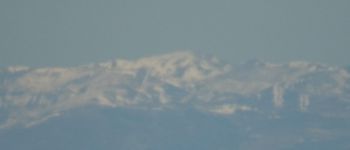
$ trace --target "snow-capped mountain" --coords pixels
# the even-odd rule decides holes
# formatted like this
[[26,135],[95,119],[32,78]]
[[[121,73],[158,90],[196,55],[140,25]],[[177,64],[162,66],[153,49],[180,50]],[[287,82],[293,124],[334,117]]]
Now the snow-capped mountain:
[[233,149],[248,150],[271,149],[271,150],[314,149],[326,150],[330,149],[349,150],[350,146],[347,141],[350,137],[350,74],[348,68],[298,61],[281,64],[270,63],[259,60],[252,60],[238,65],[226,64],[215,57],[199,55],[189,52],[179,52],[144,58],[136,60],[115,60],[68,68],[51,67],[47,68],[33,68],[22,66],[13,66],[0,70],[0,147],[7,150],[30,149],[42,150],[51,149],[56,150],[64,149],[71,150],[82,149],[157,150],[194,149],[209,150],[216,149],[229,150]]
[[114,60],[106,62],[68,68],[34,68],[19,66],[10,67],[0,70],[0,120],[1,128],[8,128],[16,125],[29,127],[42,123],[53,117],[58,117],[66,112],[86,107],[101,107],[138,109],[154,111],[176,110],[185,107],[189,107],[201,112],[222,115],[235,115],[235,113],[254,113],[271,117],[279,117],[284,112],[307,113],[317,114],[321,116],[338,117],[346,119],[350,118],[350,74],[345,68],[305,62],[292,62],[284,64],[274,64],[256,60],[237,65],[226,64],[214,57],[197,55],[190,52],[179,52],[169,54],[144,58],[136,60]]

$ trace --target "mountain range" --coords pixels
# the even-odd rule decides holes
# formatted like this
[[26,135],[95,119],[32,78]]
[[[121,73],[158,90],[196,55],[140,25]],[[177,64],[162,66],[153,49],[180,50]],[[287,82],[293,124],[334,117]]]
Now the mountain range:
[[136,150],[140,149],[240,149],[244,150],[265,149],[350,149],[350,144],[345,140],[350,138],[350,73],[348,68],[304,61],[296,61],[280,64],[254,60],[235,65],[226,63],[213,56],[201,55],[185,51],[148,57],[135,60],[123,60],[119,59],[74,67],[58,67],[34,68],[23,66],[11,66],[0,70],[0,145],[6,149],[115,149],[123,150],[130,149]]

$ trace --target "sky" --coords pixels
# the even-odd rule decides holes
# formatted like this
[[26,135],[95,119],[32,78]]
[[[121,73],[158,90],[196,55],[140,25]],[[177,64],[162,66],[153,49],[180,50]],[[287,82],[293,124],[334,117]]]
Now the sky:
[[81,0],[0,0],[0,67],[16,65],[22,65],[35,67],[50,66],[73,66],[119,58],[131,59],[181,50],[191,50],[196,52],[214,55],[228,62],[235,64],[256,58],[271,62],[285,62],[295,60],[303,60],[338,65],[350,65],[350,45],[350,1],[344,0],[208,0]]

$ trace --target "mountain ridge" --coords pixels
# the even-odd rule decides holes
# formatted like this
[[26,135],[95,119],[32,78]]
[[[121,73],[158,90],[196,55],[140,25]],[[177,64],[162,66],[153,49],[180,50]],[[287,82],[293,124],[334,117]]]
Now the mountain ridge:
[[[277,112],[288,109],[300,113],[316,113],[325,115],[331,115],[333,105],[340,105],[341,110],[349,113],[350,74],[345,68],[320,64],[315,64],[302,61],[297,61],[284,64],[276,64],[259,61],[251,61],[238,65],[225,64],[215,57],[208,57],[197,55],[191,52],[177,52],[168,54],[154,56],[133,60],[115,60],[67,68],[60,67],[44,68],[32,68],[20,66],[6,68],[0,71],[0,108],[4,112],[0,119],[1,128],[9,128],[16,125],[30,127],[44,122],[53,117],[58,117],[63,113],[79,108],[89,106],[118,108],[122,107],[131,108],[138,108],[154,110],[160,110],[175,109],[183,105],[188,105],[199,111],[221,115],[232,115],[238,112],[247,112],[266,113],[270,116]],[[324,106],[331,101],[332,106]],[[339,116],[339,111],[334,116]]]

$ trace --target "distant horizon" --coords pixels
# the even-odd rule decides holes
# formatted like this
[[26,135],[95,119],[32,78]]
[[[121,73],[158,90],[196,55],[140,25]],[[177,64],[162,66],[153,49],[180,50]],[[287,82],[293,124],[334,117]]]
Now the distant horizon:
[[159,53],[151,55],[149,54],[145,56],[133,57],[132,58],[128,57],[116,57],[103,59],[94,61],[86,62],[82,62],[77,64],[63,65],[43,65],[45,64],[39,65],[35,65],[15,64],[7,66],[1,66],[0,64],[0,69],[2,68],[15,67],[22,67],[37,68],[58,67],[63,68],[72,67],[83,66],[91,64],[95,64],[107,62],[117,60],[122,60],[133,61],[145,58],[159,56],[165,55],[182,52],[187,52],[192,53],[196,55],[211,56],[216,58],[223,62],[225,62],[231,65],[238,65],[253,61],[260,61],[265,63],[282,64],[287,64],[293,62],[305,62],[313,64],[320,64],[333,66],[344,67],[349,67],[350,65],[350,64],[339,65],[316,61],[311,61],[300,59],[291,60],[283,61],[271,61],[264,59],[256,57],[254,57],[244,60],[240,62],[232,63],[232,61],[224,59],[213,54],[207,53],[202,53],[197,51],[189,50],[180,50],[176,51],[173,51],[161,53]]

